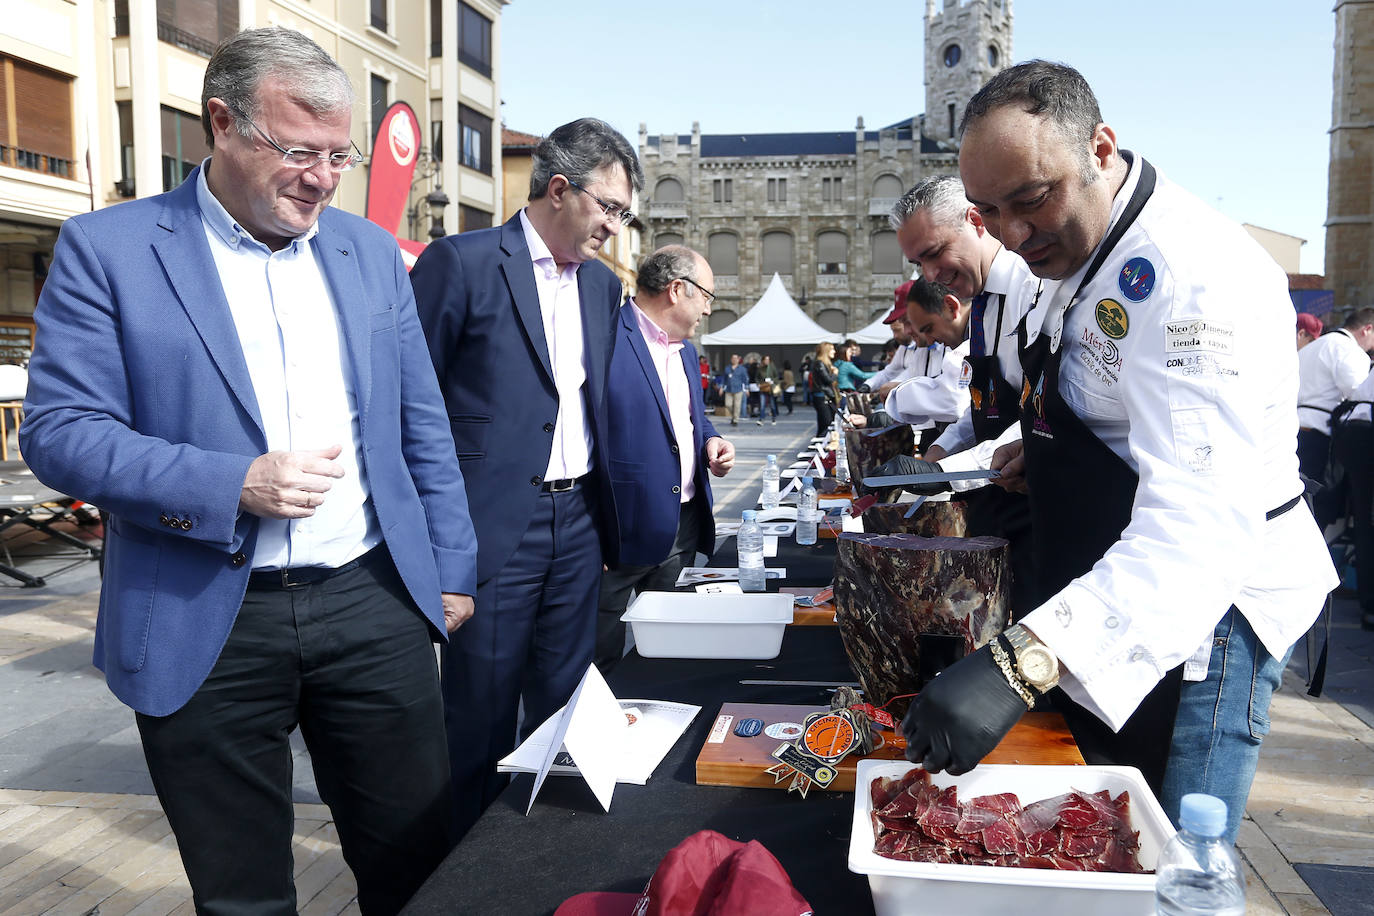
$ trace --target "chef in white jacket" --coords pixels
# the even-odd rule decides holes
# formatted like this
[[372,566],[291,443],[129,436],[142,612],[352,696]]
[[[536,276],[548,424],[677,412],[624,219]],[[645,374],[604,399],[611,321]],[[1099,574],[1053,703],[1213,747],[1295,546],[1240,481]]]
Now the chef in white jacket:
[[1021,328],[1021,442],[994,457],[1011,482],[1023,470],[1031,504],[1040,603],[1020,624],[946,670],[922,692],[903,724],[910,757],[933,769],[964,771],[984,757],[1026,710],[1059,684],[1063,710],[1087,759],[1140,766],[1175,821],[1182,794],[1205,791],[1226,801],[1234,839],[1268,725],[1267,709],[1293,643],[1310,625],[1337,579],[1316,526],[1302,499],[1295,452],[1297,365],[1291,335],[1293,316],[1283,273],[1243,230],[1158,174],[1142,157],[1121,149],[1081,74],[1065,65],[1034,61],[1001,71],[968,103],[959,166],[966,191],[993,235],[1024,259],[1044,286]]
[[1371,373],[1369,350],[1374,349],[1374,307],[1358,309],[1346,318],[1342,327],[1319,337],[1298,352],[1299,387],[1298,400],[1298,452],[1300,468],[1305,475],[1317,481],[1323,480],[1330,449],[1330,421],[1332,411],[1341,401],[1351,397],[1354,390]]

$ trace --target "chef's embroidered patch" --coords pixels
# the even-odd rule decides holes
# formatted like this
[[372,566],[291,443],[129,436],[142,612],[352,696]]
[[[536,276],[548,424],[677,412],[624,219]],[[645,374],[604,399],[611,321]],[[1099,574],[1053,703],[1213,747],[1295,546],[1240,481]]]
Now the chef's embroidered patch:
[[1129,318],[1123,306],[1114,299],[1102,299],[1097,304],[1095,311],[1096,322],[1103,333],[1114,340],[1119,340],[1127,335],[1129,327]]
[[[1234,331],[1231,323],[1221,323],[1199,319],[1178,321],[1168,321],[1164,323],[1166,356],[1194,352],[1207,352],[1228,356],[1233,355],[1234,341]],[[1170,362],[1168,366],[1173,367],[1174,363]]]
[[1139,302],[1144,300],[1151,294],[1155,281],[1155,269],[1149,260],[1143,257],[1131,258],[1124,266],[1119,277],[1119,287],[1123,295],[1132,301]]
[[960,379],[957,384],[958,389],[964,389],[969,387],[971,381],[972,369],[968,362],[963,362],[961,369]]

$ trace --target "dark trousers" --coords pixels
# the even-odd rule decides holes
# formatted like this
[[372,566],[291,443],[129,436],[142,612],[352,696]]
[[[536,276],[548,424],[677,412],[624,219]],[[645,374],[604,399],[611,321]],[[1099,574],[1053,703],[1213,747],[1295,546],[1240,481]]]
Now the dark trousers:
[[460,838],[509,782],[508,776],[496,772],[496,763],[515,748],[518,708],[524,700],[524,735],[528,735],[567,702],[592,661],[596,626],[596,606],[601,570],[601,552],[593,514],[593,503],[586,485],[578,484],[571,492],[540,493],[532,519],[510,559],[498,573],[478,585],[474,616],[453,634],[443,660],[444,705]]
[[620,619],[628,605],[632,592],[659,591],[673,591],[681,569],[695,564],[702,514],[707,511],[704,496],[699,493],[688,503],[681,505],[677,532],[670,554],[661,562],[654,565],[622,565],[602,573],[598,603],[595,663],[603,674],[610,671],[624,655],[626,626]]
[[1302,428],[1298,430],[1297,451],[1301,473],[1320,484],[1325,480],[1331,440],[1325,432],[1309,428]]
[[1332,448],[1334,456],[1344,468],[1349,486],[1349,505],[1352,519],[1359,604],[1364,613],[1374,613],[1374,427],[1368,421],[1346,421],[1339,424],[1332,437]]
[[812,393],[812,403],[815,409],[817,418],[817,437],[827,434],[835,416],[835,408],[833,400],[827,395],[819,393]]
[[441,701],[434,659],[432,628],[415,607],[383,546],[361,567],[316,584],[276,590],[248,590],[229,638],[208,678],[184,707],[167,717],[136,716],[153,784],[174,832],[200,914],[295,914],[296,904],[291,847],[293,824],[290,732],[299,725],[311,755],[319,792],[335,819],[345,859],[357,878],[360,910],[368,914],[397,912],[448,852],[451,803]]

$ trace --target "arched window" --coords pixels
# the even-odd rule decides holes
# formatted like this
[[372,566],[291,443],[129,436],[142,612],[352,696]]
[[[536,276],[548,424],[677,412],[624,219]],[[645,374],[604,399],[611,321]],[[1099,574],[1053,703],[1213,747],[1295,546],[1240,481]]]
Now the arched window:
[[900,198],[904,192],[901,181],[896,176],[889,174],[880,175],[874,182],[872,196],[879,198]]
[[871,234],[872,270],[873,274],[899,274],[903,272],[903,256],[898,243],[896,233],[890,230],[881,230]]
[[779,231],[773,231],[762,234],[762,255],[761,272],[765,283],[770,279],[772,274],[790,275],[793,271],[793,241],[790,233]]
[[681,234],[669,232],[663,232],[657,234],[654,238],[654,244],[655,250],[669,245],[683,245],[683,237]]
[[830,230],[817,234],[817,274],[847,274],[848,248],[848,237],[842,232]]
[[817,323],[828,331],[838,333],[847,333],[847,315],[844,310],[831,308],[820,311],[816,318]]
[[681,203],[685,201],[683,186],[677,179],[670,177],[665,177],[658,182],[655,187],[653,199],[655,203]]
[[722,308],[713,308],[713,309],[707,320],[708,326],[708,332],[714,332],[722,330],[735,322],[739,318],[738,313],[732,309]]
[[710,235],[708,239],[708,252],[707,259],[712,268],[712,272],[717,276],[734,276],[738,274],[738,251],[739,243],[738,236],[729,232],[717,232]]

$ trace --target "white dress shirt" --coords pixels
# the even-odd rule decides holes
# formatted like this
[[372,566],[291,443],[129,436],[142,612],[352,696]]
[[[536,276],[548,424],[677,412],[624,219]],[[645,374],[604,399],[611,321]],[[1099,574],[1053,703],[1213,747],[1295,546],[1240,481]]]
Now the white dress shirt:
[[[1130,520],[1120,539],[1086,572],[1025,618],[1024,623],[1055,651],[1067,670],[1061,683],[1072,698],[1118,729],[1164,673],[1185,661],[1185,679],[1205,677],[1214,627],[1230,606],[1237,606],[1271,654],[1280,657],[1310,625],[1337,579],[1320,532],[1303,502],[1270,522],[1265,515],[1301,492],[1295,451],[1297,360],[1292,341],[1292,309],[1284,273],[1247,233],[1160,175],[1153,196],[1066,317],[1064,311],[1086,268],[1060,282],[1048,281],[1028,324],[1063,348],[1059,389],[1066,402],[1101,441],[1140,475]],[[1140,278],[1142,261],[1154,272],[1154,283],[1138,301],[1127,293],[1126,275]],[[1139,178],[1138,156],[1113,207],[1114,224]],[[1126,317],[1115,324],[1113,303]]]
[[1371,365],[1369,356],[1360,346],[1350,331],[1343,328],[1325,334],[1298,351],[1299,390],[1297,402],[1299,406],[1298,417],[1300,426],[1330,434],[1330,411],[1343,400],[1351,397],[1355,389],[1370,373]]
[[310,519],[261,519],[251,566],[256,570],[307,566],[338,567],[382,542],[381,532],[370,500],[366,469],[360,447],[362,441],[354,374],[340,337],[336,302],[314,255],[313,243],[318,227],[314,225],[279,251],[272,251],[238,225],[210,191],[205,177],[212,164],[207,158],[198,178],[197,193],[205,233],[233,319],[263,423],[268,451],[306,451],[342,446],[337,461],[344,469]]
[[656,369],[668,408],[681,471],[680,502],[685,504],[695,496],[695,475],[696,457],[694,445],[694,429],[691,414],[689,383],[681,355],[684,344],[682,340],[674,340],[632,301],[638,325]]
[[591,470],[592,436],[583,388],[588,374],[577,275],[580,263],[568,263],[560,271],[551,252],[522,209],[520,219],[533,264],[543,327],[558,397],[558,408],[549,459],[543,479],[552,480],[581,477]]

